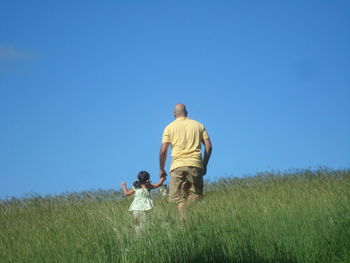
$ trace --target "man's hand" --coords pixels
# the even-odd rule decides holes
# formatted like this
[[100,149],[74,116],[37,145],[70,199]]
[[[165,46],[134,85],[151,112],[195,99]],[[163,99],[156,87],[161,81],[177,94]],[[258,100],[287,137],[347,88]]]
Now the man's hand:
[[210,139],[208,138],[209,139],[205,139],[204,138],[203,143],[205,147],[204,157],[203,162],[203,177],[207,172],[207,166],[211,155],[212,149],[212,145]]
[[161,146],[159,156],[159,160],[160,174],[160,178],[165,177],[167,176],[166,172],[164,168],[167,156],[168,146],[169,148],[170,143],[162,143]]
[[126,187],[126,183],[124,182],[125,181],[121,182],[121,184],[123,188]]
[[164,178],[162,177],[166,178],[167,175],[165,170],[163,169],[161,169],[160,172],[160,178]]

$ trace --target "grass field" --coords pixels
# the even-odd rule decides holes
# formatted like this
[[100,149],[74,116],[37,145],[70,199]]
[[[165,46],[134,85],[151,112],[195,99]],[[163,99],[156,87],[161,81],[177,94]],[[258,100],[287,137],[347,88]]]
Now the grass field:
[[0,202],[0,262],[167,262],[282,262],[286,263],[303,262],[350,262],[350,170],[336,170],[320,169],[315,171],[305,170],[286,172],[262,173],[252,177],[223,179],[207,184],[204,200],[194,205],[190,211],[188,224],[180,225],[174,205],[168,203],[164,197],[159,196],[154,198],[155,208],[149,215],[149,225],[142,235],[135,235],[131,214],[127,211],[132,199],[120,198],[120,193],[99,193],[69,194],[53,197],[43,197],[37,196],[20,200],[14,199]]

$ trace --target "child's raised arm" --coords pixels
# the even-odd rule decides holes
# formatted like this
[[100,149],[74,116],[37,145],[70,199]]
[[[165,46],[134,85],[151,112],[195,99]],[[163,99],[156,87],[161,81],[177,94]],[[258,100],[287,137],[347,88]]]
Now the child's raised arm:
[[151,184],[151,189],[153,189],[157,188],[161,186],[165,180],[165,176],[164,176],[160,178],[159,182],[155,184]]
[[135,192],[134,189],[127,190],[129,189],[126,188],[126,184],[124,181],[121,183],[123,190],[123,191],[126,196],[130,196],[131,195]]

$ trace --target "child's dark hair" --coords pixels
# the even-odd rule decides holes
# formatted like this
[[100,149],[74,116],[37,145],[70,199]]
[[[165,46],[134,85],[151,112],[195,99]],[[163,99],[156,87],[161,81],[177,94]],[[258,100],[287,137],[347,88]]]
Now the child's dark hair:
[[136,188],[140,188],[143,186],[141,185],[146,185],[147,189],[150,183],[149,178],[150,180],[150,174],[146,171],[140,171],[138,174],[138,181],[135,181],[133,184],[134,187]]

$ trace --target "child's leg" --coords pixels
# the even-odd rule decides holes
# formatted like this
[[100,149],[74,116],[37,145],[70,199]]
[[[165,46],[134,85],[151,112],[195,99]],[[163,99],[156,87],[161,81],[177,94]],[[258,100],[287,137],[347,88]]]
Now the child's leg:
[[133,216],[135,224],[135,230],[137,234],[141,231],[143,226],[146,222],[146,212],[144,211],[140,211],[137,210],[133,211]]
[[146,211],[140,211],[140,225],[141,227],[145,225],[147,221],[147,218]]
[[133,211],[133,213],[132,213],[135,225],[135,230],[137,234],[139,231],[140,226],[139,226],[140,224],[139,211]]

